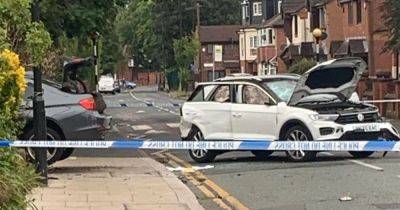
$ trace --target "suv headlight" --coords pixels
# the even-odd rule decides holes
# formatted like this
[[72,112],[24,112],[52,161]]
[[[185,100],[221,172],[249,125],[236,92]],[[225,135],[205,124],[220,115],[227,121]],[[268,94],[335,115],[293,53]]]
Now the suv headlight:
[[340,115],[334,114],[329,114],[331,115],[327,114],[326,115],[318,114],[312,114],[310,115],[309,115],[312,120],[317,121],[317,120],[322,121],[335,121],[339,116]]

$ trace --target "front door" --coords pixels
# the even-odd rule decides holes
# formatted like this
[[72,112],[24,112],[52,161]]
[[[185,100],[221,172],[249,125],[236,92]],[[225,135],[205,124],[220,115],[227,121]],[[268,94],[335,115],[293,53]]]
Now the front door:
[[276,139],[275,135],[277,127],[277,107],[269,95],[259,87],[251,84],[245,84],[241,85],[237,85],[235,92],[236,93],[235,100],[237,102],[232,104],[231,112],[232,116],[232,130],[234,139],[241,140],[274,140]]

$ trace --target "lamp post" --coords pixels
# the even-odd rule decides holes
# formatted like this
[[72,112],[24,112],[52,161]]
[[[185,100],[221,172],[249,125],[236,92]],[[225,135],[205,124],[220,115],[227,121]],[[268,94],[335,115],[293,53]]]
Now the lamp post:
[[100,34],[97,32],[93,32],[95,33],[91,34],[91,38],[93,43],[93,59],[95,70],[95,90],[97,94],[99,90],[98,81],[98,41]]
[[316,41],[316,58],[318,64],[320,61],[320,42],[323,35],[323,31],[321,29],[317,28],[315,29],[314,29],[312,33]]
[[[33,107],[34,129],[34,140],[47,140],[47,132],[45,110],[45,105],[43,97],[42,80],[42,74],[41,70],[39,66],[33,66],[34,80],[34,88]],[[48,185],[47,176],[47,148],[36,148],[34,150],[37,163],[37,170],[41,175],[43,184]],[[40,21],[40,0],[35,0],[33,3],[33,10],[32,8],[33,15],[33,19],[36,23]]]

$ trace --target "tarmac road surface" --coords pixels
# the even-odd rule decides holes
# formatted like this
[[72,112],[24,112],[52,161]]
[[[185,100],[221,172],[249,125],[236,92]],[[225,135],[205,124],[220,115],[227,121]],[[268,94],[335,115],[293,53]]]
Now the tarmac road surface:
[[[316,161],[303,163],[296,163],[288,162],[283,152],[274,153],[270,159],[263,161],[256,160],[250,152],[230,152],[217,157],[215,162],[208,164],[198,164],[193,162],[186,151],[169,151],[99,150],[80,150],[75,151],[74,155],[82,157],[100,156],[109,157],[129,157],[148,156],[159,160],[172,169],[179,169],[186,168],[184,173],[179,171],[175,172],[190,188],[196,195],[205,209],[222,209],[226,208],[241,209],[365,209],[400,209],[400,155],[396,153],[389,153],[384,159],[379,152],[370,158],[354,160],[346,152],[328,153],[320,153]],[[107,135],[108,140],[132,138],[138,138],[146,140],[179,140],[179,106],[183,101],[170,98],[166,93],[151,91],[136,91],[104,96],[108,106],[107,113],[113,116],[115,126]],[[192,166],[206,167],[202,170],[192,171]],[[341,198],[350,201],[340,201]]]

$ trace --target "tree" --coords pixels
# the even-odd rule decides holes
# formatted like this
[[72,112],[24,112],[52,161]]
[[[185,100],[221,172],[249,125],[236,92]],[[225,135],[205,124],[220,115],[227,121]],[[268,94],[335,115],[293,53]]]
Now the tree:
[[200,46],[199,41],[188,36],[187,36],[180,39],[175,39],[173,43],[173,46],[175,55],[175,59],[177,66],[178,70],[179,84],[179,90],[182,91],[184,86],[187,84],[187,80],[189,75],[189,69],[191,64],[192,64]]
[[315,60],[311,59],[309,59],[303,58],[303,59],[294,64],[289,68],[289,71],[290,73],[301,74],[299,75],[303,74],[310,69],[316,65],[317,65],[317,62]]
[[68,56],[73,56],[86,57],[92,55],[92,43],[90,38],[90,34],[96,31],[101,34],[99,51],[100,59],[100,68],[109,73],[113,73],[116,66],[117,61],[120,57],[121,50],[118,44],[114,30],[115,19],[120,9],[126,5],[129,0],[110,0],[104,1],[88,0],[84,1],[80,0],[42,0],[42,19],[55,42],[54,47],[62,50]]
[[389,40],[387,43],[387,48],[398,52],[400,49],[400,1],[396,0],[385,0],[382,8],[383,12],[383,17],[389,36]]
[[35,23],[31,21],[31,13],[30,9],[31,5],[31,0],[2,0],[0,4],[0,50],[5,49],[9,49],[19,54],[24,65],[33,64],[31,63],[37,64],[41,62],[44,57],[45,52],[51,44],[51,39],[49,34],[45,29],[43,23]]

